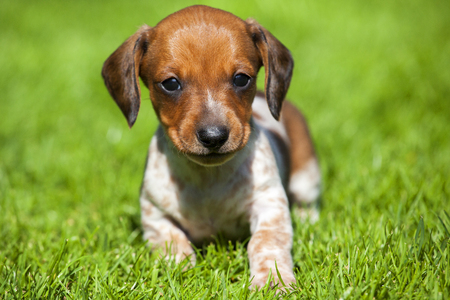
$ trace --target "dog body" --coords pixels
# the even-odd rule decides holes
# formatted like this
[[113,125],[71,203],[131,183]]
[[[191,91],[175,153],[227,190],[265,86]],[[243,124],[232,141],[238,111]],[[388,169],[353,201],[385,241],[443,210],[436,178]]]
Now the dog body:
[[[242,240],[251,235],[248,250],[253,286],[265,285],[270,269],[277,283],[279,279],[274,263],[286,284],[295,282],[291,255],[292,239],[292,228],[288,203],[314,203],[319,194],[320,174],[310,137],[303,116],[288,102],[281,106],[291,79],[293,60],[288,50],[266,30],[253,20],[244,21],[229,13],[204,6],[193,6],[172,14],[153,28],[144,26],[113,53],[105,63],[102,73],[109,91],[123,112],[131,128],[135,121],[140,103],[139,75],[149,89],[152,103],[161,124],[151,141],[140,199],[144,237],[154,247],[161,247],[167,251],[167,246],[178,261],[189,255],[195,263],[195,255],[190,243],[199,245],[219,234],[227,239]],[[256,95],[256,76],[261,66],[265,66],[265,95]],[[316,211],[310,218],[317,218]]]

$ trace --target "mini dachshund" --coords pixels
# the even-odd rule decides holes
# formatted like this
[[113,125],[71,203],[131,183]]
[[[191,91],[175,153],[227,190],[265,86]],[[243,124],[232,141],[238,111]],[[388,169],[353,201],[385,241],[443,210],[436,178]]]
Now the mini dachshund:
[[[320,191],[320,173],[318,163],[305,120],[300,112],[291,104],[284,100],[292,77],[293,59],[288,49],[268,31],[251,18],[245,21],[230,13],[205,6],[192,6],[171,14],[154,27],[143,26],[120,46],[104,63],[102,73],[107,89],[125,116],[131,129],[139,112],[141,94],[139,76],[149,91],[152,104],[160,124],[150,143],[140,199],[144,239],[155,249],[160,248],[178,261],[188,258],[195,264],[195,254],[192,245],[201,245],[219,235],[228,240],[243,240],[250,237],[247,248],[253,287],[263,287],[272,273],[272,285],[283,282],[287,285],[295,282],[291,253],[293,234],[290,213],[290,203],[313,221],[318,218],[317,204]],[[265,93],[257,92],[256,80],[259,69],[264,66],[265,71]]]

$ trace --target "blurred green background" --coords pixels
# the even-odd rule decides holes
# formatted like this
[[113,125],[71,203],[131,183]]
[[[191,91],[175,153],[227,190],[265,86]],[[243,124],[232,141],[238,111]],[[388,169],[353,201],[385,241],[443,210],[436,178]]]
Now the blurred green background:
[[324,204],[319,224],[325,232],[336,228],[332,222],[342,222],[338,230],[356,227],[364,235],[370,224],[388,219],[395,224],[403,224],[411,237],[421,216],[432,229],[439,224],[435,216],[445,209],[450,210],[450,5],[448,0],[374,1],[274,0],[236,1],[50,1],[0,0],[0,250],[2,257],[12,255],[14,245],[33,248],[38,258],[60,246],[60,239],[84,237],[98,226],[111,237],[111,243],[125,243],[140,239],[138,195],[148,144],[157,124],[145,86],[139,118],[132,130],[128,129],[125,119],[105,88],[100,75],[103,62],[123,41],[145,23],[152,26],[169,14],[191,4],[205,4],[229,11],[243,18],[253,17],[291,50],[296,64],[288,98],[302,109],[308,120],[320,159],[324,182]]

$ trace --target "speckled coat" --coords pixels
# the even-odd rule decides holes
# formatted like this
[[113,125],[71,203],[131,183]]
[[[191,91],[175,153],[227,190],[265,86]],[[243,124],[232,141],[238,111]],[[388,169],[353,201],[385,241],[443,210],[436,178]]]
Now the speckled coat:
[[[274,263],[286,284],[295,282],[291,252],[293,235],[290,214],[290,203],[310,210],[298,210],[314,221],[319,217],[314,205],[320,190],[320,172],[305,120],[299,111],[289,102],[283,102],[292,76],[293,60],[288,50],[264,28],[253,20],[244,21],[229,13],[204,6],[193,6],[172,14],[153,28],[145,25],[119,47],[105,62],[102,73],[110,93],[121,109],[131,127],[136,119],[140,103],[139,76],[149,89],[153,107],[161,124],[151,141],[140,199],[144,237],[151,245],[175,256],[178,261],[188,256],[195,264],[195,254],[190,243],[197,245],[210,241],[218,235],[231,240],[242,240],[251,235],[248,250],[253,286],[263,287],[270,271],[274,277],[273,283],[280,282]],[[261,66],[265,66],[265,93],[256,93],[256,77]]]

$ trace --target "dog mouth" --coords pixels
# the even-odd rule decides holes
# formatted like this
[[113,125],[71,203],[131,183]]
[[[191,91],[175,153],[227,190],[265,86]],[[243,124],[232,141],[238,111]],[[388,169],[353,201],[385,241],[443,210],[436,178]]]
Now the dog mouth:
[[237,152],[220,153],[212,152],[208,154],[194,154],[190,153],[185,155],[190,159],[190,160],[200,165],[210,167],[219,166],[227,162],[233,158],[236,153]]

